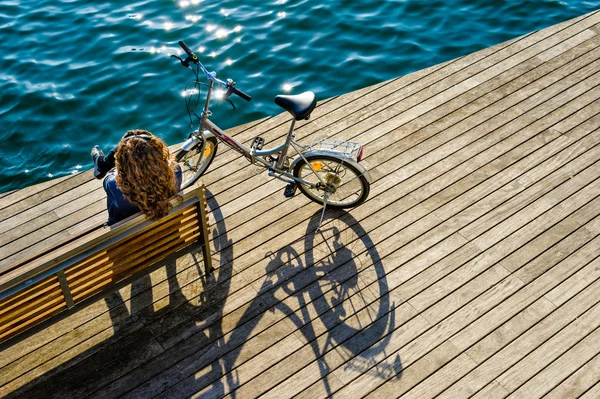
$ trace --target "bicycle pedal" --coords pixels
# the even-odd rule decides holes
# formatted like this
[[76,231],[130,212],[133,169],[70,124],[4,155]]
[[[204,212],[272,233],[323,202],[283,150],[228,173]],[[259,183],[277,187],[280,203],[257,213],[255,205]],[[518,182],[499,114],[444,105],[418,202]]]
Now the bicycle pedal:
[[286,186],[284,191],[284,195],[286,198],[290,198],[294,196],[297,188],[297,186],[295,183],[291,183]]
[[265,140],[261,137],[258,136],[254,138],[251,145],[251,148],[253,148],[257,150],[261,150],[262,149],[265,142]]

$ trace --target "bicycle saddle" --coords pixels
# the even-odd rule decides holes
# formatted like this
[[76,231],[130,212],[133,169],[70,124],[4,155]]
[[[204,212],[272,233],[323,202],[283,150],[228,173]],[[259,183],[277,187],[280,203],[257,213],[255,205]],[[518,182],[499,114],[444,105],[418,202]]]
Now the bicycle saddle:
[[296,95],[277,95],[275,98],[275,103],[283,108],[294,116],[295,120],[309,119],[311,113],[315,107],[317,102],[314,92],[309,91]]

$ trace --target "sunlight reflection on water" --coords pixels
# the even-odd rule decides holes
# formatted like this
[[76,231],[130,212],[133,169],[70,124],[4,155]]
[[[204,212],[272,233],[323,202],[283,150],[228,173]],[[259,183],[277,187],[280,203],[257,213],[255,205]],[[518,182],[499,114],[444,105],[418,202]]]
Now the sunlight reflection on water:
[[180,93],[192,76],[170,58],[170,54],[183,55],[176,41],[183,40],[200,55],[207,68],[223,78],[232,77],[241,89],[253,96],[252,103],[240,104],[235,112],[216,103],[214,120],[225,128],[281,112],[272,100],[279,92],[294,93],[313,90],[321,100],[439,63],[594,10],[599,4],[590,1],[542,2],[527,0],[518,3],[495,0],[472,2],[465,0],[423,2],[389,0],[378,2],[332,0],[325,2],[275,0],[257,3],[228,0],[181,0],[169,2],[151,0],[135,3],[125,3],[112,0],[99,4],[56,0],[39,0],[34,5],[30,2],[3,1],[0,7],[0,22],[3,32],[0,84],[0,107],[4,128],[0,133],[0,193],[91,167],[88,150],[95,144],[110,148],[129,128],[147,128],[172,143],[185,139],[189,126]]

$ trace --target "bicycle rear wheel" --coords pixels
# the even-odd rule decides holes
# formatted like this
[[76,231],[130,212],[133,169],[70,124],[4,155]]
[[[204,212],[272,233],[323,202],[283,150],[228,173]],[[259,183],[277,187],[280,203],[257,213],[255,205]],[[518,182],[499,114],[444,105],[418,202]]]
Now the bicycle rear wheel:
[[[370,190],[370,186],[367,180],[358,169],[343,159],[332,156],[322,155],[315,155],[306,157],[308,163],[302,160],[295,166],[293,172],[294,176],[312,183],[316,186],[312,187],[299,184],[300,190],[310,199],[320,204],[323,204],[326,191],[330,192],[327,207],[334,209],[340,209],[356,207],[366,200]],[[326,183],[327,187],[322,185],[321,180]],[[320,179],[316,176],[319,175]]]
[[200,144],[187,151],[181,150],[175,153],[175,157],[182,169],[182,182],[181,189],[184,189],[195,183],[202,174],[204,174],[210,165],[216,154],[218,141],[215,137],[210,137],[205,139],[204,150]]

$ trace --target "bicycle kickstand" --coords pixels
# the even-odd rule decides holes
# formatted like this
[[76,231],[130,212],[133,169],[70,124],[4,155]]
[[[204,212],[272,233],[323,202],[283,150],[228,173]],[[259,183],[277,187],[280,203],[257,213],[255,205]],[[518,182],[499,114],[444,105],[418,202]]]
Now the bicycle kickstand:
[[328,205],[329,192],[326,191],[324,197],[323,209],[321,215],[321,216],[318,227],[317,226],[316,232],[319,232],[324,216],[326,209],[327,203]]

